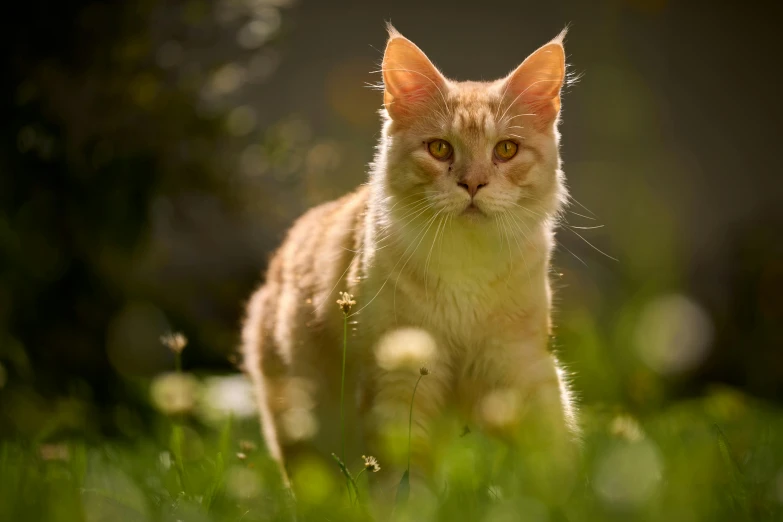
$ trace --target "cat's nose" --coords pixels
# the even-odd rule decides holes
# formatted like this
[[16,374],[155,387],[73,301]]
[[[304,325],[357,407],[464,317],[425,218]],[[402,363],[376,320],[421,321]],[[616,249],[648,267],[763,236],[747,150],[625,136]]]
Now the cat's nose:
[[471,198],[475,196],[479,189],[487,185],[487,183],[483,182],[481,183],[473,181],[464,181],[462,182],[458,182],[457,185],[463,188],[470,194]]

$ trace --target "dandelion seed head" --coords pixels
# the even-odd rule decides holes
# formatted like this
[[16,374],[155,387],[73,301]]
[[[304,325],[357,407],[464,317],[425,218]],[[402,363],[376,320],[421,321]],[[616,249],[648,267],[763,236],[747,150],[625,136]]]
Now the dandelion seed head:
[[160,337],[160,342],[164,345],[168,347],[173,352],[178,354],[182,352],[187,345],[188,341],[186,337],[182,333],[176,332],[170,332]]
[[340,292],[340,298],[336,302],[342,310],[344,314],[347,314],[356,303],[353,299],[352,295],[346,292]]
[[364,467],[369,471],[376,473],[381,469],[377,460],[375,457],[362,455],[364,462]]

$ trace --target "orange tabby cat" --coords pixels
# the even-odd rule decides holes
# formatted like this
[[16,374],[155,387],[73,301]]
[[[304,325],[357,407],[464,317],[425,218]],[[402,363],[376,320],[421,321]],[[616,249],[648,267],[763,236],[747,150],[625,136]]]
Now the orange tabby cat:
[[[456,412],[471,429],[482,429],[510,440],[529,430],[542,430],[550,441],[572,440],[576,433],[574,409],[558,363],[548,349],[551,321],[550,261],[557,218],[567,196],[558,150],[560,93],[565,77],[563,34],[537,50],[505,78],[491,82],[455,82],[444,77],[417,46],[390,27],[382,68],[384,84],[383,130],[367,184],[343,198],[314,208],[297,221],[270,263],[265,284],[251,298],[243,333],[244,363],[257,391],[265,440],[273,457],[282,464],[305,447],[340,453],[339,405],[344,312],[335,304],[339,290],[351,293],[357,303],[349,310],[347,435],[354,460],[362,447],[376,455],[392,481],[398,481],[407,459],[408,414],[413,386],[423,364],[432,372],[420,381],[413,408],[412,481],[432,480],[432,429],[447,412]],[[360,431],[362,440],[350,438]]]

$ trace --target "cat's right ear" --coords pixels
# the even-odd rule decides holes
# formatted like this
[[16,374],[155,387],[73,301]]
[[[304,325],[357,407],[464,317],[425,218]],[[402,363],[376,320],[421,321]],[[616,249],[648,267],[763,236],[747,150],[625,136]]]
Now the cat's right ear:
[[412,118],[433,103],[438,103],[436,97],[441,97],[446,85],[445,78],[418,47],[388,24],[389,38],[384,55],[382,67],[384,86],[384,104],[392,120],[403,122]]

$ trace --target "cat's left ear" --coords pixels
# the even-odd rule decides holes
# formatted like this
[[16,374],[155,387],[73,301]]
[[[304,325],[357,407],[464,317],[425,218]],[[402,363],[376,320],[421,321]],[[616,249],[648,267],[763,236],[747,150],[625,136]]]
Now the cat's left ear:
[[560,108],[560,93],[565,80],[566,67],[563,43],[567,30],[563,30],[557,37],[534,52],[504,80],[503,88],[506,99],[510,98],[520,105],[523,110],[535,115],[535,122],[542,127],[550,126],[557,118]]
[[389,38],[384,55],[382,69],[384,84],[384,104],[392,120],[403,122],[414,119],[434,103],[439,103],[435,97],[442,97],[447,81],[422,51],[412,42],[404,37],[389,24],[387,28],[389,32]]

